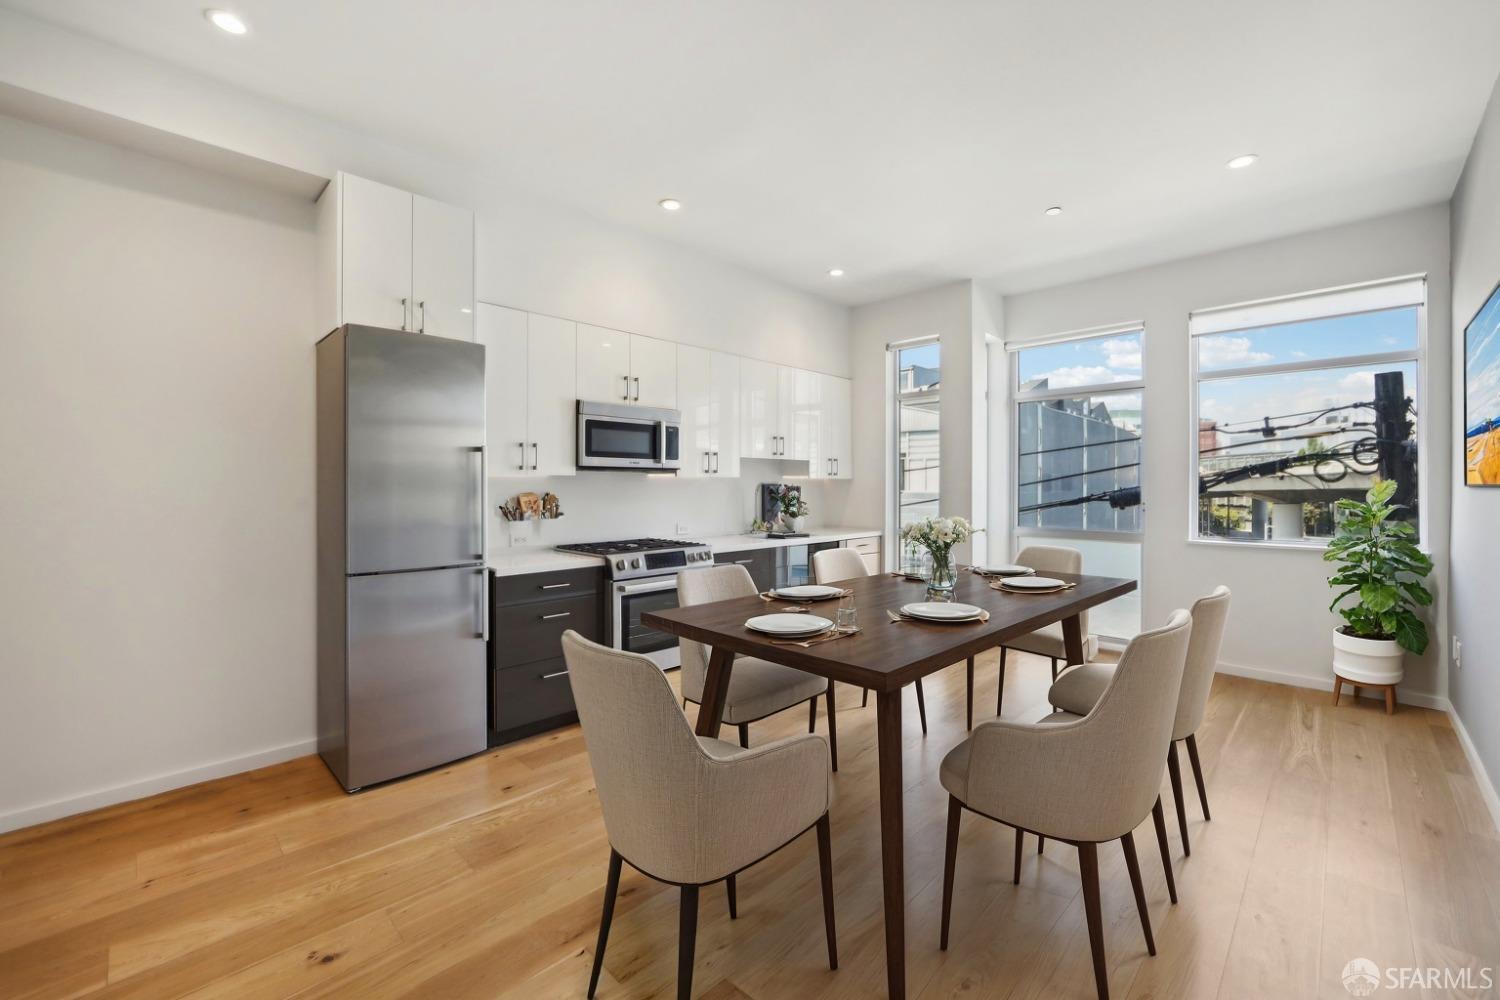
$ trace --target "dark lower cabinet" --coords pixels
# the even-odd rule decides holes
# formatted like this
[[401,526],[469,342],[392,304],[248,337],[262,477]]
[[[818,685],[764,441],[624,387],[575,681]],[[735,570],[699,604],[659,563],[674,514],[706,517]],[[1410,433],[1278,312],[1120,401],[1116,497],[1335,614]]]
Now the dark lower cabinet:
[[604,572],[602,568],[516,576],[491,576],[491,636],[488,649],[489,693],[489,746],[495,746],[578,721],[560,645],[561,634],[569,628],[594,641],[604,642]]
[[763,592],[777,586],[778,552],[781,550],[774,548],[763,548],[736,552],[715,553],[715,564],[742,564],[749,572],[758,589]]

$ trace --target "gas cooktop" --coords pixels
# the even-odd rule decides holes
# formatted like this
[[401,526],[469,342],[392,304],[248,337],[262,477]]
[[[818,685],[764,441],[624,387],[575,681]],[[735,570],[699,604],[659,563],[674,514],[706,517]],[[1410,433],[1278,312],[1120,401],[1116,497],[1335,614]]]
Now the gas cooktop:
[[681,539],[645,538],[611,542],[558,545],[559,550],[600,557],[604,560],[611,579],[618,580],[644,577],[673,575],[680,569],[705,567],[713,564],[712,550],[707,544]]
[[681,539],[674,540],[654,538],[639,539],[594,543],[567,544],[556,546],[559,550],[599,556],[611,556],[625,554],[634,554],[649,551],[682,548],[701,548],[703,544]]

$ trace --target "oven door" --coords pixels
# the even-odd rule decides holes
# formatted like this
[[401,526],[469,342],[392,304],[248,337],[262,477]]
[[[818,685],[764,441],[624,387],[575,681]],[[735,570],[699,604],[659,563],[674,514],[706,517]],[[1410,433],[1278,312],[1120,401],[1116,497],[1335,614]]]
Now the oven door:
[[656,420],[625,417],[578,414],[577,460],[579,468],[628,469],[663,469],[665,444],[662,423]]
[[642,624],[641,615],[678,607],[676,573],[670,576],[633,582],[614,584],[612,590],[611,615],[612,643],[615,648],[648,656],[663,670],[676,668],[681,664],[678,637]]

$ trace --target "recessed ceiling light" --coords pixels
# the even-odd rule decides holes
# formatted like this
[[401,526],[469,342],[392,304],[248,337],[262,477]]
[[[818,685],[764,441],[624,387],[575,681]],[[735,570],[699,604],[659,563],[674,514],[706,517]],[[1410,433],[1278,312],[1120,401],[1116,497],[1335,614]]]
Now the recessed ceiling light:
[[1242,169],[1253,165],[1258,159],[1258,154],[1249,153],[1236,156],[1227,161],[1226,166],[1230,169]]
[[674,198],[664,198],[659,201],[659,205],[663,210],[675,212],[679,210],[682,206],[680,201]]
[[238,16],[231,12],[219,9],[207,9],[205,13],[206,18],[217,27],[226,32],[235,35],[245,35],[248,30],[246,23]]
[[1057,216],[1062,214],[1063,210],[1061,206],[1054,206],[1047,208],[1043,213],[1048,216]]
[[845,273],[842,268],[832,268],[827,272],[830,277],[837,278],[843,277]]

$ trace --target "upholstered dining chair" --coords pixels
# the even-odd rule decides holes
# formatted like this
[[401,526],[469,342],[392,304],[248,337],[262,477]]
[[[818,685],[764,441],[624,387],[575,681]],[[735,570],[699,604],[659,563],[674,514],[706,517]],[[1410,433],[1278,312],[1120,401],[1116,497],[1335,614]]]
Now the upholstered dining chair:
[[[861,554],[854,549],[839,547],[814,552],[812,557],[814,581],[823,585],[870,576],[869,572]],[[926,734],[928,730],[925,709],[925,695],[920,677],[915,683],[918,708],[922,732]],[[970,726],[972,721],[973,657],[968,660],[969,682]],[[861,708],[868,704],[868,688],[862,693]]]
[[[996,716],[1000,716],[1002,712],[1008,648],[1032,653],[1050,658],[1052,680],[1056,680],[1059,671],[1058,663],[1067,659],[1061,622],[1057,622],[1018,638],[1010,640],[1000,646],[1000,652]],[[1045,545],[1030,545],[1021,549],[1016,556],[1016,564],[1033,568],[1040,575],[1051,573],[1080,574],[1083,566],[1082,553],[1075,548]],[[1088,613],[1084,610],[1079,617],[1084,639],[1084,661],[1092,660],[1098,653],[1098,640],[1089,631]]]
[[1099,886],[1098,843],[1120,839],[1149,955],[1155,948],[1132,832],[1149,812],[1160,816],[1158,791],[1164,757],[1169,744],[1193,621],[1186,610],[1176,610],[1163,627],[1139,634],[1125,649],[1107,688],[1084,718],[1050,716],[1035,725],[992,720],[984,722],[946,756],[940,767],[940,783],[950,792],[940,947],[947,949],[959,827],[964,809],[1015,828],[1018,846],[1025,830],[1073,844],[1078,850],[1084,902],[1098,997],[1107,1000],[1109,992]]
[[[1167,768],[1175,801],[1180,833],[1185,855],[1191,854],[1177,742],[1185,744],[1192,769],[1204,821],[1211,819],[1195,734],[1204,717],[1230,607],[1231,591],[1222,584],[1210,594],[1196,601],[1191,610],[1193,626],[1182,683],[1177,702],[1172,739],[1168,749]],[[1116,668],[1113,664],[1089,663],[1070,667],[1059,676],[1049,691],[1049,700],[1053,706],[1073,715],[1086,715],[1108,686]]]
[[[741,747],[749,747],[749,724],[806,702],[809,706],[809,733],[816,731],[817,697],[826,695],[830,750],[833,770],[838,771],[837,741],[834,686],[825,678],[753,657],[735,656],[722,721],[737,727]],[[678,577],[678,602],[684,607],[755,595],[759,592],[744,565],[727,564],[679,572]],[[699,642],[683,639],[681,643],[681,685],[683,701],[701,705],[710,650]]]
[[704,885],[725,881],[731,920],[737,918],[736,875],[815,827],[819,857],[829,967],[838,968],[833,906],[829,812],[831,785],[828,744],[818,735],[799,735],[747,750],[719,740],[695,736],[661,671],[649,658],[598,645],[569,630],[562,636],[562,646],[611,849],[602,914],[587,997],[595,997],[624,863],[653,879],[681,887],[677,998],[691,996],[699,891]]

